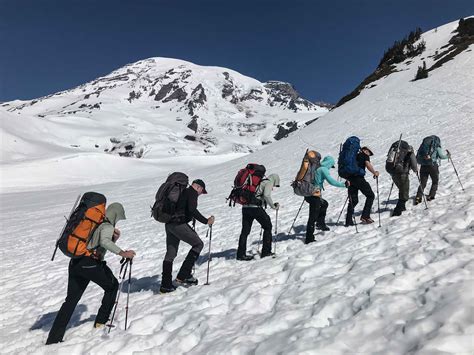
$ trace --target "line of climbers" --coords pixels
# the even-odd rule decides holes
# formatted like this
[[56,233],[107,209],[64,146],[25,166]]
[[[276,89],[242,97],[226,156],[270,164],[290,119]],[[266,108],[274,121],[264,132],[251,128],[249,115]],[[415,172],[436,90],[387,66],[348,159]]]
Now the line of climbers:
[[[103,194],[89,192],[78,198],[56,245],[64,254],[70,257],[67,296],[56,317],[45,344],[61,343],[68,323],[78,302],[91,280],[104,290],[104,295],[94,323],[94,328],[103,328],[108,321],[117,296],[119,283],[103,259],[107,250],[130,262],[136,254],[134,250],[123,250],[115,244],[121,235],[116,222],[125,219],[125,212],[121,203],[112,203],[105,209],[106,199]],[[321,160],[321,154],[312,150],[306,151],[300,168],[292,184],[295,195],[304,197],[304,201],[309,204],[309,215],[306,227],[305,244],[313,242],[315,225],[318,230],[329,231],[325,218],[329,204],[322,196],[325,180],[332,186],[348,189],[345,227],[355,225],[354,209],[358,202],[359,190],[366,198],[360,221],[364,224],[374,223],[370,215],[375,196],[369,183],[365,178],[366,168],[378,180],[379,172],[371,165],[370,158],[374,153],[366,146],[361,148],[359,137],[349,137],[340,149],[338,161],[338,174],[345,182],[335,180],[330,174],[330,169],[335,167],[335,159],[328,155]],[[184,173],[176,172],[171,174],[158,190],[152,210],[152,215],[157,221],[165,223],[166,239],[166,253],[163,261],[160,293],[168,293],[174,291],[178,285],[195,285],[199,282],[192,274],[195,263],[203,248],[203,242],[195,231],[195,221],[212,226],[215,221],[214,216],[204,217],[197,208],[199,196],[207,193],[205,182],[198,178],[189,185],[189,179]],[[247,254],[247,239],[254,220],[260,224],[263,231],[261,258],[272,256],[272,221],[265,209],[269,207],[278,213],[279,203],[273,201],[271,194],[274,187],[280,187],[280,178],[276,173],[265,177],[266,170],[263,165],[249,164],[239,171],[234,181],[234,186],[228,198],[229,205],[242,204],[242,229],[239,238],[236,259],[242,261],[252,260],[255,256]],[[410,169],[418,174],[417,163],[421,165],[419,179],[420,183],[414,204],[421,203],[428,177],[432,178],[432,185],[426,200],[434,200],[439,180],[438,159],[448,159],[451,154],[442,152],[440,139],[436,136],[425,137],[416,155],[413,149],[401,136],[399,140],[392,144],[387,155],[386,170],[399,190],[399,198],[392,215],[399,216],[405,210],[409,195],[409,173]],[[177,254],[180,240],[191,246],[173,284],[172,276],[173,262]]]

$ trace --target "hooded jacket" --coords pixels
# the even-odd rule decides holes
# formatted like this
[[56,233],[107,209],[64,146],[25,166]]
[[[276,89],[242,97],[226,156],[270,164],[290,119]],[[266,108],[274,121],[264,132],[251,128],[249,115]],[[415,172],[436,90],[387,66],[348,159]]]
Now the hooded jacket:
[[[280,184],[280,177],[276,174],[270,174],[267,178],[262,180],[257,189],[255,194],[258,199],[264,202],[273,209],[275,209],[274,203],[271,196],[273,186],[278,187]],[[243,207],[258,207],[260,206],[254,205],[246,205]]]
[[325,179],[330,185],[337,187],[345,187],[344,182],[339,182],[331,177],[329,169],[333,168],[335,163],[333,156],[325,156],[321,162],[321,166],[317,169],[314,175],[314,179],[313,184],[321,190],[324,190],[324,183]]
[[112,203],[107,207],[106,212],[106,217],[103,223],[96,229],[94,233],[88,244],[88,250],[96,250],[97,255],[99,256],[101,260],[104,258],[106,251],[109,251],[115,254],[119,254],[123,250],[117,246],[113,240],[113,235],[116,223],[121,220],[126,220],[125,212],[123,206],[119,203]]

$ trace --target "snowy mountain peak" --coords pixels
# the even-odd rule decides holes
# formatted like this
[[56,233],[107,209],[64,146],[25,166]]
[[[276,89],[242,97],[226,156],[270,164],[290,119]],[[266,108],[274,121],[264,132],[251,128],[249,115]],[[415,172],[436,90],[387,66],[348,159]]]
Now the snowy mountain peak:
[[[66,135],[74,138],[66,140],[59,139],[62,146],[87,151],[100,150],[125,156],[146,157],[163,157],[181,155],[243,153],[255,151],[261,146],[286,136],[291,132],[306,125],[327,112],[327,108],[316,105],[301,97],[291,84],[273,81],[264,83],[226,68],[201,66],[181,60],[165,58],[149,58],[122,67],[104,76],[75,88],[30,101],[15,101],[1,105],[7,112],[28,119],[41,118],[44,125],[48,122],[63,123],[64,127],[85,120],[93,123],[94,129],[102,132],[95,132],[87,137],[78,137],[71,133]],[[37,134],[30,132],[37,139]]]

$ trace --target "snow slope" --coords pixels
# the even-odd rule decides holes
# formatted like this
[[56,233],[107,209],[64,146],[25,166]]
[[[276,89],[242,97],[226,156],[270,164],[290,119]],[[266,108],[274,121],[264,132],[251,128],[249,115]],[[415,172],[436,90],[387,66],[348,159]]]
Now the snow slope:
[[[212,238],[212,256],[209,286],[201,285],[166,295],[157,295],[165,246],[164,227],[149,218],[149,207],[159,184],[174,166],[154,170],[153,178],[139,170],[134,180],[98,183],[86,188],[106,194],[110,202],[119,201],[125,205],[127,220],[120,223],[122,235],[118,245],[136,250],[130,298],[129,330],[124,330],[124,302],[120,304],[116,328],[108,335],[91,330],[94,314],[98,308],[102,291],[95,285],[90,285],[81,299],[62,344],[44,347],[44,341],[66,293],[67,259],[60,254],[54,262],[49,261],[55,239],[75,198],[86,189],[77,182],[66,188],[1,194],[2,286],[0,293],[2,308],[0,339],[0,353],[76,354],[133,353],[174,354],[276,354],[343,354],[366,353],[389,354],[469,354],[473,352],[473,300],[474,166],[471,155],[474,104],[474,59],[471,51],[465,51],[423,80],[412,82],[421,57],[397,72],[377,82],[377,86],[364,90],[359,96],[321,118],[316,123],[251,155],[210,167],[177,164],[193,178],[202,177],[208,185],[209,195],[199,197],[202,214],[217,216]],[[316,242],[309,245],[302,244],[307,214],[305,205],[293,231],[287,233],[302,200],[293,194],[289,185],[308,146],[336,156],[340,143],[350,135],[358,135],[374,151],[373,164],[381,171],[379,191],[382,203],[387,197],[391,181],[383,169],[386,150],[400,135],[416,147],[425,135],[439,134],[444,148],[450,149],[465,189],[463,193],[451,165],[443,161],[438,195],[426,211],[422,205],[410,205],[402,217],[391,218],[382,205],[381,228],[376,225],[359,226],[359,232],[334,224],[346,197],[345,190],[328,187],[323,195],[330,203],[327,219],[332,231],[316,235]],[[276,234],[278,256],[244,263],[235,261],[235,253],[240,227],[240,208],[228,208],[224,202],[236,171],[248,161],[264,163],[268,171],[280,173],[282,181],[273,198],[282,204]],[[457,24],[451,23],[423,34],[427,47],[424,58],[448,41]],[[209,240],[205,240],[205,247],[196,267],[196,275],[204,284]],[[247,247],[255,252],[258,248],[259,227],[255,225]],[[183,244],[175,263],[177,270],[189,247]],[[106,262],[117,272],[119,258],[109,255]],[[411,197],[417,189],[416,179],[411,176]],[[47,171],[33,177],[32,181],[48,178]],[[204,239],[207,227],[199,225],[197,231]],[[393,209],[395,201],[392,196],[387,209]],[[375,181],[367,177],[375,191]]]

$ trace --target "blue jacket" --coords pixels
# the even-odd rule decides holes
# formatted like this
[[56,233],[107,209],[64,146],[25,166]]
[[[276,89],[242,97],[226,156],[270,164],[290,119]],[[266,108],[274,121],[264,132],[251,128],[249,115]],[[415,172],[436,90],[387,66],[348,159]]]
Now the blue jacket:
[[345,187],[344,182],[339,182],[331,177],[329,169],[333,168],[335,163],[334,158],[330,156],[325,156],[321,162],[321,166],[317,169],[314,175],[314,180],[313,184],[321,190],[324,190],[324,183],[325,179],[330,185],[337,187]]

